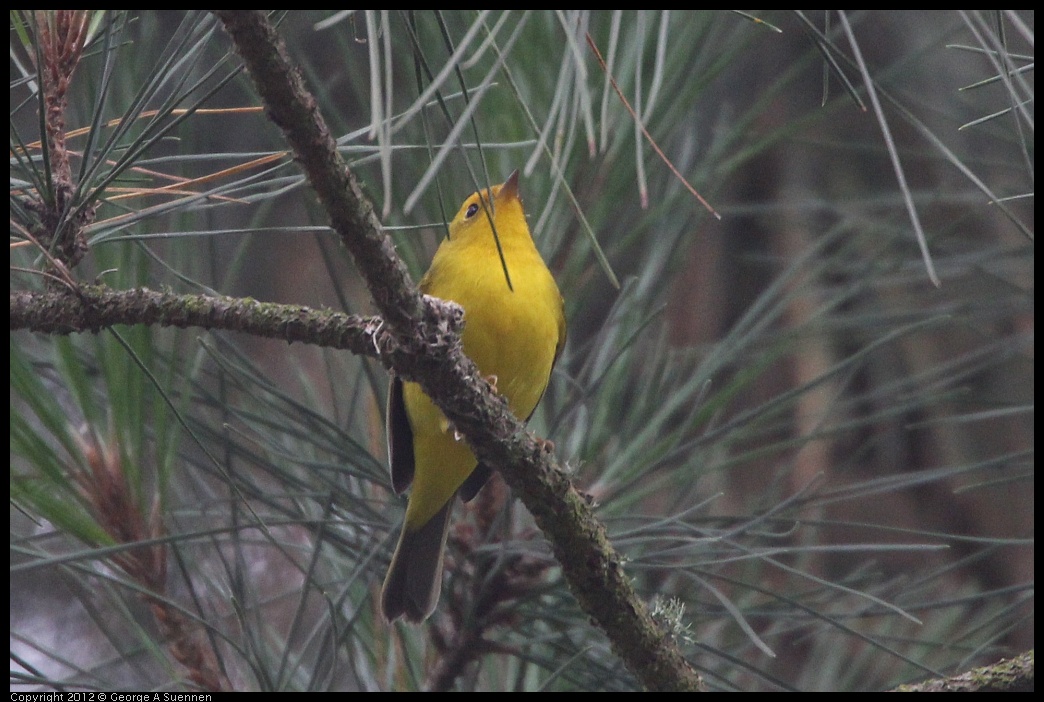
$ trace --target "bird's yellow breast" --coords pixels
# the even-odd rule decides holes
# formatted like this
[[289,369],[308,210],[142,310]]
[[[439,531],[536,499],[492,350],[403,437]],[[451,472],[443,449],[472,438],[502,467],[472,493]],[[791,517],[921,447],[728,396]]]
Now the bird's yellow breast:
[[462,245],[481,250],[458,256],[452,250],[431,268],[439,277],[431,276],[431,285],[424,285],[425,292],[460,304],[465,310],[465,326],[462,337],[463,349],[485,376],[496,376],[496,388],[507,398],[515,415],[524,418],[531,413],[544,390],[559,341],[562,301],[552,277],[533,245],[524,246],[503,241],[502,246],[511,288],[495,246],[483,247],[463,241]]

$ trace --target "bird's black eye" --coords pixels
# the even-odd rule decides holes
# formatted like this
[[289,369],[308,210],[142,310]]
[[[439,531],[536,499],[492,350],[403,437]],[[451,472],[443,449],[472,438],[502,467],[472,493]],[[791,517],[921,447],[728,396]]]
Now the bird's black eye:
[[478,203],[472,203],[467,209],[465,215],[465,219],[469,219],[477,213],[479,209]]

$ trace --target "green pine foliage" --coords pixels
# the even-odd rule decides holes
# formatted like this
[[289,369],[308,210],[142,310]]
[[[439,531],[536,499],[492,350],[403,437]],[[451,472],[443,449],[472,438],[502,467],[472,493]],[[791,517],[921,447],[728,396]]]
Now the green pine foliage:
[[[604,524],[639,592],[711,690],[872,690],[962,671],[1032,647],[1033,589],[1033,16],[1032,11],[803,13],[497,11],[296,13],[271,16],[347,160],[416,281],[462,197],[519,169],[531,230],[565,297],[570,339],[529,429],[547,439]],[[141,320],[66,333],[11,331],[11,678],[12,690],[631,690],[640,686],[577,602],[529,513],[498,480],[456,513],[441,604],[425,626],[383,623],[376,599],[404,510],[387,477],[382,408],[389,374],[371,356],[200,325],[174,329]],[[204,12],[13,12],[11,16],[11,291],[43,294],[89,285],[257,300],[365,315],[375,312],[368,293],[215,16]]]

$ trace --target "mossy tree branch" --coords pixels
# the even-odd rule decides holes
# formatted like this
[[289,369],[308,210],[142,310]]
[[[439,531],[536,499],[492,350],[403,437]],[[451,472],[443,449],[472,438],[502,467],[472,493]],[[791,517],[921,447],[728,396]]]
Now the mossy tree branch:
[[421,296],[357,182],[337,152],[336,143],[268,18],[262,12],[216,11],[245,61],[271,119],[280,127],[365,281],[383,318],[358,317],[300,307],[224,297],[173,294],[142,289],[119,291],[96,285],[54,287],[48,292],[15,291],[10,294],[11,328],[56,334],[96,331],[121,323],[232,330],[341,349],[377,358],[394,372],[420,383],[468,441],[481,461],[500,467],[507,482],[530,510],[548,539],[579,604],[606,631],[616,652],[647,689],[692,691],[703,687],[700,679],[634,590],[601,524],[574,488],[546,443],[531,436],[460,349],[461,310],[457,305]]

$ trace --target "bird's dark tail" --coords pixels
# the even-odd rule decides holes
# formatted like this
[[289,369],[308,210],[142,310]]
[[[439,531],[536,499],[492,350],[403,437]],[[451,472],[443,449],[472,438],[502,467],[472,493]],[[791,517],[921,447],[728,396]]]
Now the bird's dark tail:
[[404,526],[382,588],[381,604],[384,616],[390,623],[402,615],[411,622],[421,622],[431,614],[437,604],[441,591],[443,561],[448,529],[449,517],[455,502],[453,497],[428,522],[416,530],[410,531]]

